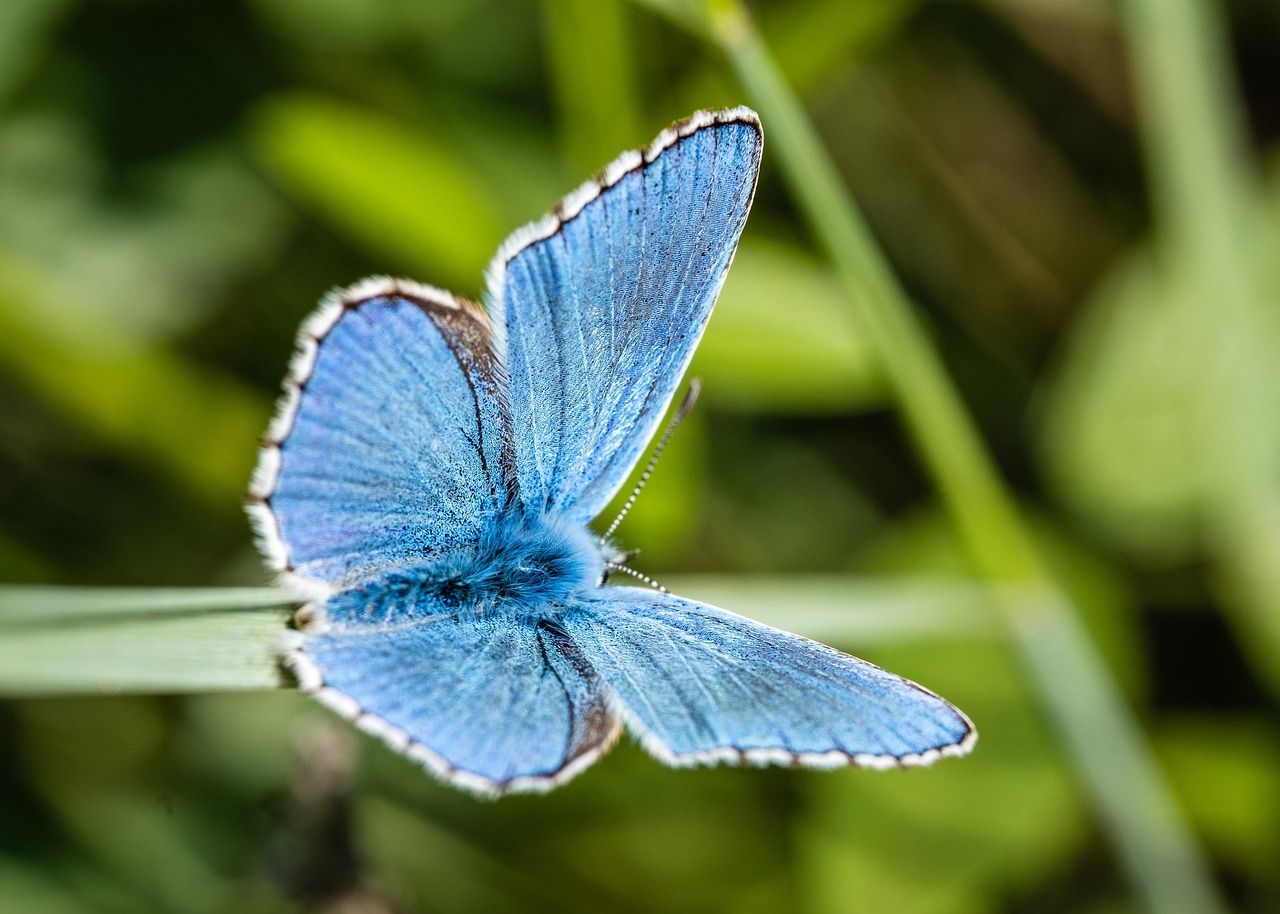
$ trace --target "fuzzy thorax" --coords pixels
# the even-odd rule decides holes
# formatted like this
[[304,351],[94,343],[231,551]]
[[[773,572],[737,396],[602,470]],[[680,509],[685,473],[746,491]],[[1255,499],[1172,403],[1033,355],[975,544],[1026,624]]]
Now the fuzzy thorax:
[[580,591],[598,586],[604,573],[606,558],[596,537],[583,525],[569,524],[547,518],[532,521],[512,516],[499,517],[477,544],[429,561],[389,571],[330,598],[324,609],[329,621],[335,625],[394,624],[441,613],[525,612],[540,616],[553,614]]

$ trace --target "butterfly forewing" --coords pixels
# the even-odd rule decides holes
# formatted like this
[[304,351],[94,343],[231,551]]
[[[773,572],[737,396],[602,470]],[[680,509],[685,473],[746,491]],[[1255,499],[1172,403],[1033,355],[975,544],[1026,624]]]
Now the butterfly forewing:
[[483,314],[443,292],[401,281],[371,280],[331,297],[304,327],[285,399],[262,456],[251,497],[264,544],[278,569],[303,582],[337,590],[376,573],[472,543],[510,501],[514,477],[500,371],[489,347],[489,333]]
[[491,269],[490,307],[509,377],[520,499],[529,513],[565,514],[584,523],[594,518],[623,483],[660,420],[693,353],[722,284],[750,208],[763,141],[758,119],[747,109],[699,114],[665,132],[646,150],[625,154],[561,204],[551,218],[516,233],[504,246]]

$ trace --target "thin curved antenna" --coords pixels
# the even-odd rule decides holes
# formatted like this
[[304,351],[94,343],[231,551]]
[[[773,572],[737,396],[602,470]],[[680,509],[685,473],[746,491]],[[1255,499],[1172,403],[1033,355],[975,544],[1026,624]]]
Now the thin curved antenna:
[[[605,544],[634,504],[639,494],[646,484],[666,446],[677,428],[688,415],[696,402],[701,386],[699,378],[693,378],[690,382],[689,390],[670,421],[663,435],[656,446],[644,470],[627,500],[606,531],[598,540],[601,545]],[[631,571],[619,565],[620,570]]]
[[610,561],[605,563],[606,574],[611,571],[617,571],[625,573],[634,577],[649,585],[665,595],[671,593],[668,589],[649,576],[620,563]]

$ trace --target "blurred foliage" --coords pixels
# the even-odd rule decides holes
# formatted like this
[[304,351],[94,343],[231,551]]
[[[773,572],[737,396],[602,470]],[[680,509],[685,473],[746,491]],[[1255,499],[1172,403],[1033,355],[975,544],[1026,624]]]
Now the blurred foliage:
[[[298,323],[326,289],[377,272],[403,273],[477,298],[485,264],[500,240],[617,153],[694,108],[744,101],[724,63],[697,39],[700,4],[675,0],[233,0],[8,0],[0,5],[0,577],[18,583],[172,586],[264,584],[239,503]],[[1210,397],[1203,343],[1222,311],[1189,284],[1161,229],[1121,33],[1106,4],[1032,0],[760,0],[753,11],[929,326],[1059,575],[1144,723],[1190,820],[1240,911],[1280,910],[1280,767],[1276,766],[1279,665],[1251,634],[1280,616],[1276,527],[1205,511],[1236,463],[1213,463],[1225,402]],[[985,630],[962,637],[940,620],[904,640],[831,640],[941,691],[973,716],[983,735],[973,758],[911,772],[667,771],[628,744],[554,794],[483,804],[448,789],[293,693],[12,698],[0,703],[0,911],[582,911],[1129,911],[1127,891],[1008,646]],[[695,365],[705,392],[621,533],[647,572],[764,574],[876,574],[906,613],[909,576],[962,582],[971,574],[887,405],[879,369],[836,283],[777,180],[766,145],[765,171],[746,236]],[[1227,3],[1242,94],[1256,160],[1266,163],[1280,131],[1280,14],[1272,4]],[[1256,347],[1274,363],[1279,181],[1246,187],[1248,258],[1256,267]],[[76,651],[138,658],[138,687],[185,669],[198,682],[197,645],[144,644],[109,620],[75,624]],[[52,666],[46,629],[0,630],[0,683]],[[821,595],[800,586],[769,620],[802,628]],[[1270,409],[1255,430],[1260,450],[1280,439]],[[1249,393],[1274,406],[1277,389],[1255,378]],[[259,645],[267,630],[247,623],[238,634]]]

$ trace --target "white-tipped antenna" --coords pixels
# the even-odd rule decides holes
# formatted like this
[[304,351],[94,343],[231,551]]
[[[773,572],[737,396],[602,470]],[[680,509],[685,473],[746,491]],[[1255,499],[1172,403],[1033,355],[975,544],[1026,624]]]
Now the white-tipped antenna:
[[[639,494],[646,484],[666,446],[677,428],[692,410],[700,391],[700,379],[694,377],[690,382],[689,390],[673,416],[630,495],[618,514],[598,541],[603,545],[615,531],[635,502]],[[622,566],[617,569],[635,574]]]
[[636,578],[649,585],[665,595],[671,593],[667,588],[652,578],[623,564],[611,561],[605,563],[606,572],[613,571],[623,572]]

